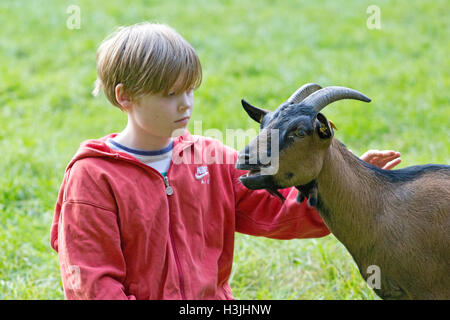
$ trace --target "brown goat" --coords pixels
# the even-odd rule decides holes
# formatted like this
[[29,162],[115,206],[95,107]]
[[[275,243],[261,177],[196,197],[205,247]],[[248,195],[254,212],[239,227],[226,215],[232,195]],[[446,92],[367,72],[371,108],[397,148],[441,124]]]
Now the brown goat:
[[[363,278],[369,281],[371,266],[376,266],[380,272],[379,286],[371,286],[382,299],[450,299],[450,165],[428,165],[414,166],[396,170],[382,170],[359,159],[334,137],[333,126],[320,111],[330,103],[342,99],[354,99],[369,102],[369,98],[354,90],[341,87],[323,88],[314,84],[306,84],[273,112],[253,106],[242,100],[243,107],[252,118],[261,124],[260,134],[239,154],[236,168],[250,171],[239,179],[249,189],[266,189],[273,194],[282,197],[278,189],[296,186],[299,191],[297,200],[301,202],[307,199],[309,204],[315,206],[332,233],[348,250],[354,259]],[[271,164],[262,164],[259,160],[262,150],[260,144],[262,140],[268,143],[264,152],[277,162],[277,168],[270,174],[263,174],[261,170],[269,168]],[[273,149],[273,142],[278,142],[278,150]]]

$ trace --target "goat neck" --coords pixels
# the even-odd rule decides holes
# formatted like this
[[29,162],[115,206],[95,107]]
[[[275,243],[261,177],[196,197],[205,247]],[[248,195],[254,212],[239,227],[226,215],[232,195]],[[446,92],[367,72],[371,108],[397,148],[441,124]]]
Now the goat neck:
[[354,257],[360,253],[367,253],[367,248],[377,241],[378,230],[377,215],[382,212],[382,196],[390,186],[376,177],[369,167],[353,154],[340,142],[333,138],[332,142],[326,153],[322,169],[317,179],[318,187],[318,199],[317,208],[324,221],[339,241],[343,243]]

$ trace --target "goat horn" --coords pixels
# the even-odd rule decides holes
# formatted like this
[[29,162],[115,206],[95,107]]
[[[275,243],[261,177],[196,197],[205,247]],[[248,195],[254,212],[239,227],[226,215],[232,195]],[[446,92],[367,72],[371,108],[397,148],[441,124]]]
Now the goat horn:
[[312,107],[315,112],[319,112],[329,104],[338,100],[347,99],[353,99],[362,101],[366,102],[370,102],[372,100],[360,92],[349,88],[335,86],[331,86],[319,90],[313,93],[304,100],[302,104],[308,105]]
[[292,104],[296,104],[301,102],[302,101],[311,94],[316,91],[322,89],[320,85],[312,83],[309,83],[302,86],[294,92],[291,96],[287,101],[288,102]]

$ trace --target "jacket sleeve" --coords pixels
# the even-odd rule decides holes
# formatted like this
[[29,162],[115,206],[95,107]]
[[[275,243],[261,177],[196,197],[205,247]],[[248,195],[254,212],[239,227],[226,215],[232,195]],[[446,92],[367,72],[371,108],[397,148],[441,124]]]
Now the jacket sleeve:
[[[53,226],[58,230],[52,233],[56,239],[52,239],[52,247],[58,251],[62,280],[66,299],[135,299],[135,297],[126,295],[123,283],[125,279],[126,269],[124,258],[121,249],[120,232],[115,209],[104,201],[104,197],[99,197],[99,181],[94,179],[82,168],[72,169],[71,176],[67,179],[67,183],[63,189],[64,196],[60,196],[56,207],[58,216]],[[96,201],[91,197],[97,197]]]
[[242,185],[238,178],[247,172],[233,168],[233,181],[235,194],[236,226],[236,231],[247,234],[257,236],[262,236],[277,239],[310,238],[322,237],[328,235],[330,232],[318,213],[316,209],[307,205],[307,200],[300,203],[296,202],[297,191],[294,187],[280,190],[279,191],[286,199],[284,203],[277,197],[272,195],[265,190],[251,190]]

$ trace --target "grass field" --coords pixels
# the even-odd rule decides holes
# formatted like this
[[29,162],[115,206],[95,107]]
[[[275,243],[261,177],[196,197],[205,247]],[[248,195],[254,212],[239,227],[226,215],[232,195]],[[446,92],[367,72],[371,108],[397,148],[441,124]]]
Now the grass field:
[[[118,26],[147,20],[167,23],[175,28],[196,48],[203,65],[204,82],[196,94],[195,108],[189,129],[193,130],[193,122],[201,120],[203,129],[258,128],[241,109],[240,99],[244,97],[252,103],[270,109],[275,108],[303,83],[316,82],[323,86],[342,85],[360,90],[372,99],[372,104],[348,101],[335,103],[323,112],[338,126],[337,137],[358,155],[369,149],[394,149],[402,152],[403,166],[427,163],[450,163],[450,62],[450,20],[448,16],[450,4],[447,0],[425,1],[276,1],[205,1],[133,1],[131,5],[120,1],[1,0],[0,5],[0,149],[0,299],[63,299],[57,255],[49,246],[49,233],[55,201],[65,168],[81,141],[121,131],[126,123],[126,116],[108,104],[104,96],[93,98],[90,93],[95,79],[95,52],[100,41]],[[237,234],[233,273],[230,284],[236,299],[378,299],[363,281],[351,257],[333,235],[319,239],[279,241]],[[366,24],[369,15],[365,9],[375,3],[381,11],[381,29],[369,29]],[[65,12],[69,5],[77,5],[81,11],[80,29],[67,29],[66,22],[70,15]]]

